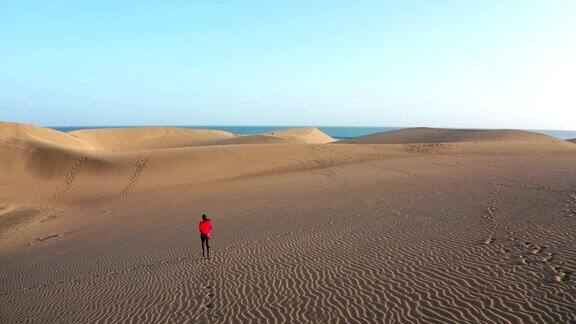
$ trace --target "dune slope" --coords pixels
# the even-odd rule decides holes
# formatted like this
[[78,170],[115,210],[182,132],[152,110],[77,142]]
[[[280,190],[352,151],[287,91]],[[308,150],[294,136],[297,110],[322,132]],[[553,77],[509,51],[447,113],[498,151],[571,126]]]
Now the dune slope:
[[91,143],[75,137],[63,132],[58,131],[48,128],[30,125],[16,123],[2,122],[0,120],[0,145],[23,145],[26,143],[36,143],[39,145],[47,145],[55,147],[59,147],[69,149],[80,149],[91,150],[95,148]]
[[70,135],[90,143],[100,150],[107,151],[131,151],[191,146],[205,144],[214,141],[234,137],[232,133],[222,131],[198,129],[170,128],[171,127],[136,127],[134,128],[89,129],[70,132]]

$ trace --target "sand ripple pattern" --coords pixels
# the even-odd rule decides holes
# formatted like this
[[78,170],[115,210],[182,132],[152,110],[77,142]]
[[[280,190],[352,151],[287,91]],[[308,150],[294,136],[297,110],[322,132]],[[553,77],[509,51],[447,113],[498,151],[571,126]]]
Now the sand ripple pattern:
[[[14,263],[0,263],[0,322],[189,322],[242,323],[246,322],[365,323],[576,323],[576,285],[572,277],[576,265],[575,178],[564,178],[554,187],[520,177],[511,180],[505,171],[490,178],[478,170],[458,179],[450,176],[452,168],[465,167],[443,161],[437,165],[443,174],[397,167],[387,156],[374,157],[345,166],[337,159],[326,162],[319,146],[310,149],[310,161],[303,165],[292,164],[302,178],[313,177],[328,183],[335,198],[329,203],[314,201],[303,207],[286,204],[269,207],[263,199],[257,209],[247,210],[241,217],[221,220],[213,244],[213,260],[202,260],[198,254],[199,241],[188,225],[180,224],[153,229],[142,235],[113,239],[90,246],[71,248],[56,255],[31,257]],[[128,188],[135,188],[150,156],[136,160]],[[283,180],[296,175],[278,173],[272,172],[249,179],[254,187],[267,176]],[[370,181],[359,181],[357,170],[371,167]],[[395,187],[388,194],[385,188],[391,181],[401,181],[408,189]],[[264,213],[266,218],[243,222],[238,219]],[[492,174],[502,167],[495,161]],[[310,168],[317,160],[318,168]]]

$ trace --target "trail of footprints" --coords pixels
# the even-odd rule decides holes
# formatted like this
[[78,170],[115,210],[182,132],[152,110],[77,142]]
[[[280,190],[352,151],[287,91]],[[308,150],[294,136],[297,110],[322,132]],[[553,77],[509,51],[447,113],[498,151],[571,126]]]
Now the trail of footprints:
[[60,198],[70,190],[73,186],[75,179],[79,173],[82,166],[87,160],[87,155],[85,155],[80,158],[76,160],[72,166],[65,175],[64,183],[61,189],[56,192],[50,199],[54,201]]
[[151,158],[151,154],[149,154],[144,157],[141,157],[137,159],[132,163],[133,167],[131,174],[126,185],[122,190],[119,195],[118,195],[109,201],[105,204],[108,207],[121,200],[125,200],[134,189],[141,180],[142,179],[142,175],[145,169]]
[[571,185],[571,190],[565,192],[566,200],[566,206],[565,213],[566,217],[574,219],[576,219],[576,183],[575,183]]
[[490,182],[489,185],[491,185],[493,188],[492,194],[494,195],[494,198],[491,204],[486,208],[484,218],[489,221],[492,221],[497,211],[500,204],[502,203],[501,188],[499,185],[493,182]]
[[[551,271],[550,277],[555,281],[560,283],[567,282],[573,278],[573,271],[563,267],[564,262],[558,260],[554,253],[549,250],[547,245],[543,245],[527,241],[521,242],[519,238],[515,237],[509,237],[506,239],[513,243],[512,247],[499,247],[498,252],[509,254],[513,252],[512,250],[521,250],[516,252],[516,264],[521,265],[528,265],[535,262],[544,263],[544,271]],[[576,216],[576,183],[571,186],[571,190],[563,190],[541,185],[531,182],[526,183],[501,177],[508,182],[501,183],[497,182],[488,182],[494,189],[492,192],[494,199],[492,203],[485,209],[485,220],[493,221],[499,207],[503,200],[501,193],[501,187],[506,186],[511,187],[516,186],[528,189],[559,193],[567,197],[565,213],[567,217],[571,217]],[[491,236],[482,243],[487,244],[491,244],[495,243],[495,238]],[[494,172],[487,170],[479,170],[493,176]],[[446,165],[452,167],[462,167],[464,166],[456,164]]]
[[31,139],[29,135],[23,130],[21,125],[19,124],[15,124],[13,126],[14,128],[14,132],[16,136],[26,140],[30,140]]
[[[544,271],[546,280],[550,282],[553,281],[560,283],[566,283],[572,280],[574,275],[574,271],[565,267],[565,262],[559,259],[555,253],[546,244],[542,244],[520,239],[519,237],[507,235],[503,238],[504,242],[499,241],[493,236],[486,239],[483,243],[497,248],[499,252],[510,256],[514,261],[516,265],[523,266],[527,266],[540,263],[542,271]],[[573,216],[573,209],[576,205],[575,190],[570,190],[562,193],[567,197],[567,203],[566,216],[569,217]],[[493,193],[498,197],[492,205],[487,208],[488,219],[493,220],[498,203],[502,202],[500,195],[500,187],[494,183],[489,183],[497,189]],[[576,183],[570,186],[576,190]]]

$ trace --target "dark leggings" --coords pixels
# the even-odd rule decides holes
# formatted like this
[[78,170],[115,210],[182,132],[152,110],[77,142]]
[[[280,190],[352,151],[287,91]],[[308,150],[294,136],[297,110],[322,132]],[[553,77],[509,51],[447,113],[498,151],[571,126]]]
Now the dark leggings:
[[201,235],[202,247],[202,252],[203,258],[205,255],[205,249],[207,253],[207,257],[210,258],[210,252],[209,239],[205,235]]

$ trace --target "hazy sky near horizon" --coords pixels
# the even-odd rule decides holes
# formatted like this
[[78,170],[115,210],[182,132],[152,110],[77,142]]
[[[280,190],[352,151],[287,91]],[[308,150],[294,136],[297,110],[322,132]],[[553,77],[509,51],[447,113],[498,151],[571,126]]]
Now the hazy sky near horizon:
[[18,1],[0,0],[0,120],[55,126],[90,125],[291,125],[410,126],[551,129],[576,129],[576,0],[461,1],[457,0],[365,1]]

